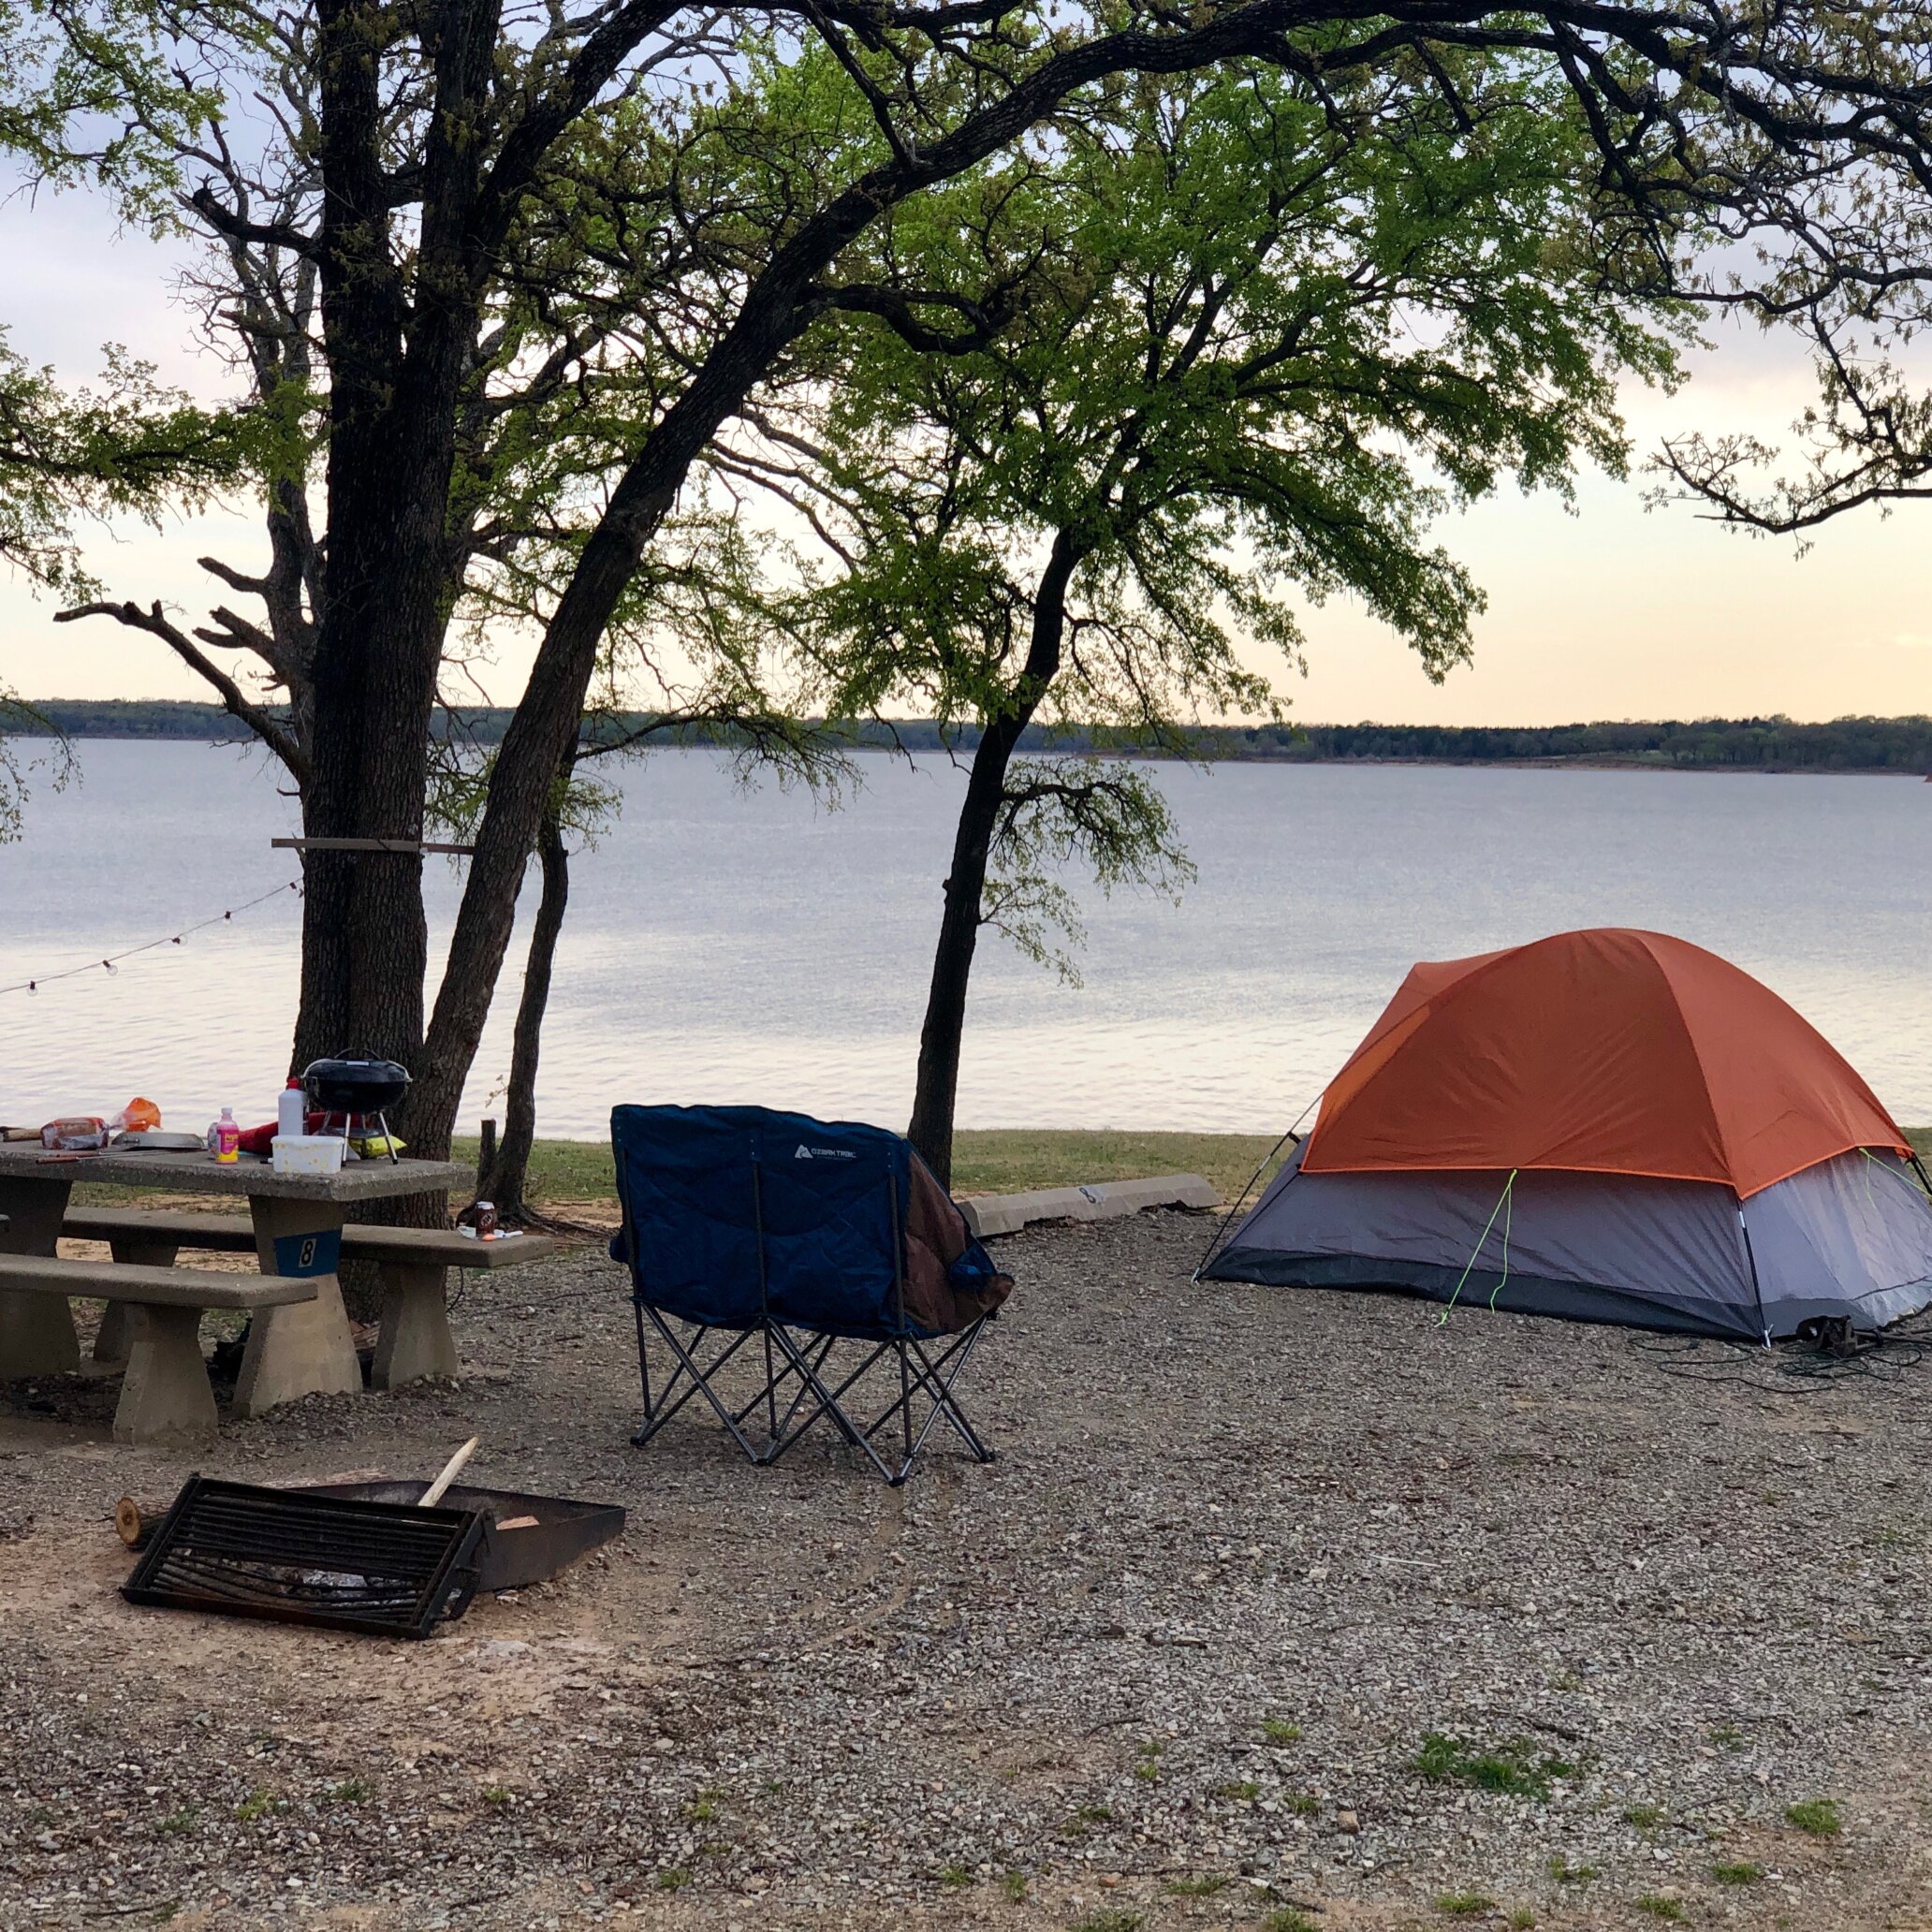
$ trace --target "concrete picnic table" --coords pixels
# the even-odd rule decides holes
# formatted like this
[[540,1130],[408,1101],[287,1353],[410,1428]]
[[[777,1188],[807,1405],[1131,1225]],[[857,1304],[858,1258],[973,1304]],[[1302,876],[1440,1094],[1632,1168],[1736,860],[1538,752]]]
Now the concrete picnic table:
[[[472,1188],[474,1169],[449,1162],[363,1160],[329,1175],[275,1173],[267,1159],[246,1156],[227,1164],[203,1152],[107,1150],[75,1159],[51,1160],[33,1142],[0,1146],[0,1253],[53,1256],[73,1185],[81,1181],[183,1193],[241,1195],[248,1198],[260,1272],[314,1281],[315,1298],[260,1310],[252,1319],[232,1412],[244,1417],[309,1394],[359,1391],[361,1376],[336,1273],[346,1211],[359,1202]],[[0,1290],[0,1380],[69,1370],[79,1367],[80,1352],[69,1302],[62,1296]]]

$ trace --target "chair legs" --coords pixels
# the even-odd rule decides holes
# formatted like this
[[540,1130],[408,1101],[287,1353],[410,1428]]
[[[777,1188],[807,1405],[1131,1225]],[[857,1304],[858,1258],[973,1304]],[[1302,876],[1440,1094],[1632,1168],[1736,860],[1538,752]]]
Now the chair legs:
[[[684,1341],[658,1310],[637,1302],[636,1310],[645,1421],[632,1438],[634,1445],[642,1445],[695,1395],[702,1395],[742,1451],[754,1462],[761,1459],[760,1452],[743,1431],[744,1418],[767,1398],[765,1389],[749,1404],[735,1412],[728,1410],[710,1381],[734,1358],[756,1332],[754,1328],[731,1332],[729,1340],[719,1342],[708,1366],[702,1359],[708,1345],[718,1341],[724,1331],[695,1327],[690,1341]],[[653,1392],[644,1325],[647,1317],[673,1358],[674,1367],[659,1391]]]
[[[862,1354],[855,1368],[827,1368],[840,1338],[768,1320],[727,1332],[691,1325],[685,1337],[659,1310],[640,1302],[636,1307],[645,1420],[632,1440],[640,1446],[693,1398],[701,1394],[744,1455],[755,1464],[771,1465],[822,1417],[894,1487],[906,1481],[936,1422],[943,1416],[976,1461],[995,1459],[960,1406],[955,1385],[973,1354],[988,1315],[941,1344],[913,1336],[850,1341]],[[747,1400],[735,1408],[720,1394],[712,1380],[742,1353],[754,1365],[758,1355],[746,1347],[755,1337],[762,1345],[765,1376]],[[849,1402],[873,1367],[889,1358],[897,1370],[897,1393],[870,1420],[852,1414]],[[672,1358],[669,1375],[653,1388],[646,1321]],[[755,1442],[745,1425],[761,1409],[764,1442]],[[881,1434],[893,1445],[881,1454]]]

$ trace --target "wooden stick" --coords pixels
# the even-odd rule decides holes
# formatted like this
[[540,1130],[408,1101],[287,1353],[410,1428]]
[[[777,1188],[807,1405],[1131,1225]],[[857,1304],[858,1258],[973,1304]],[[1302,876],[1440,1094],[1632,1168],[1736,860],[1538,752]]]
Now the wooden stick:
[[271,846],[280,849],[384,853],[410,856],[420,854],[474,855],[475,845],[387,838],[287,837],[271,839]]
[[480,1438],[474,1436],[457,1450],[418,1500],[418,1507],[432,1507],[440,1501],[446,1492],[479,1445]]

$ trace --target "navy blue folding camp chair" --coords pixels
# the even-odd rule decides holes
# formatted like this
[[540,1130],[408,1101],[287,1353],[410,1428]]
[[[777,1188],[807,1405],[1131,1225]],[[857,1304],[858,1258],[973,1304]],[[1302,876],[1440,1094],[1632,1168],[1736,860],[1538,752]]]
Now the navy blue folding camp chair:
[[[956,1383],[1012,1285],[967,1228],[963,1216],[902,1136],[877,1128],[752,1107],[620,1106],[612,1111],[612,1141],[622,1223],[610,1252],[631,1269],[646,1419],[633,1442],[645,1443],[693,1397],[701,1395],[754,1463],[770,1464],[823,1417],[892,1485],[902,1483],[941,1416],[980,1462],[993,1456],[959,1405]],[[869,1372],[883,1362],[897,1368],[884,1408],[865,1413]],[[647,1322],[669,1355],[669,1372],[653,1384]],[[728,1398],[718,1378],[734,1362],[739,1385]]]

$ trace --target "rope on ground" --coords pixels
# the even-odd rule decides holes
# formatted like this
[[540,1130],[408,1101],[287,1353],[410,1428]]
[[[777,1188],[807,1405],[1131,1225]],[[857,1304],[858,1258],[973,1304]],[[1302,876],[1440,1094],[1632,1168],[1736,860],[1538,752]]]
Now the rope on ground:
[[1811,1394],[1857,1379],[1891,1384],[1906,1382],[1932,1351],[1923,1330],[1854,1335],[1845,1347],[1807,1339],[1789,1340],[1767,1351],[1760,1341],[1732,1341],[1715,1338],[1631,1335],[1626,1342],[1633,1354],[1648,1357],[1660,1372],[1688,1381],[1742,1388],[1764,1394]]
[[613,1267],[608,1287],[598,1282],[581,1288],[561,1288],[546,1285],[540,1289],[526,1277],[520,1280],[506,1270],[499,1274],[480,1273],[465,1283],[464,1293],[476,1295],[479,1309],[494,1312],[519,1304],[541,1310],[578,1304],[607,1303],[620,1310],[628,1307],[632,1296],[629,1284]]

